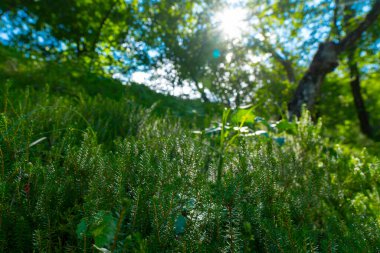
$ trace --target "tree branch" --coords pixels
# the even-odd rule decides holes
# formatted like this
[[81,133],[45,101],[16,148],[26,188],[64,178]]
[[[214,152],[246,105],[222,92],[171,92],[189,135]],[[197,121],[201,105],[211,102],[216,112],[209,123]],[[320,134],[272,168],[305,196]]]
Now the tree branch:
[[306,104],[309,110],[313,109],[318,97],[324,79],[326,75],[334,71],[338,65],[338,58],[340,53],[355,46],[355,43],[360,39],[362,35],[377,19],[380,14],[380,0],[376,0],[376,1],[372,8],[358,27],[348,34],[338,43],[327,41],[320,44],[316,53],[314,56],[309,68],[300,81],[292,99],[288,105],[289,115],[291,118],[293,115],[300,116],[302,109],[302,105]]
[[339,41],[341,38],[341,31],[338,25],[338,14],[339,14],[338,12],[340,4],[340,0],[335,0],[334,2],[335,4],[333,16],[333,20],[332,23],[333,27],[332,31],[334,28],[337,37]]
[[359,25],[356,29],[349,33],[339,42],[337,47],[338,53],[340,53],[346,50],[350,47],[354,46],[356,41],[360,39],[362,35],[378,18],[380,14],[380,0],[376,0],[372,8],[366,16],[365,18]]
[[272,57],[282,65],[286,73],[288,81],[291,83],[295,83],[296,81],[294,70],[290,61],[291,60],[286,59],[276,52],[276,50],[266,43],[264,43],[261,41],[255,38],[252,38],[254,44],[255,44],[263,51],[272,55]]
[[195,78],[193,78],[194,83],[197,90],[200,94],[203,101],[206,102],[210,102],[210,101],[207,96],[205,92],[204,88],[201,88],[197,79]]
[[91,47],[91,53],[95,52],[96,46],[100,39],[101,33],[104,26],[106,22],[109,18],[109,17],[112,12],[112,11],[115,7],[117,3],[117,1],[114,1],[111,6],[110,8],[103,17],[101,21],[95,37]]

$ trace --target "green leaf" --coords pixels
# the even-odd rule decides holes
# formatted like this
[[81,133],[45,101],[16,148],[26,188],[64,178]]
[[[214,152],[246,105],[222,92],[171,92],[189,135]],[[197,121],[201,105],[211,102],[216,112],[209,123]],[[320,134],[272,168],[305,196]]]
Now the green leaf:
[[117,223],[116,219],[108,212],[102,211],[101,211],[96,214],[94,218],[94,222],[91,227],[91,234],[95,240],[95,244],[100,247],[109,245],[113,239],[116,231]]
[[80,223],[77,225],[76,234],[78,239],[83,239],[83,238],[87,231],[87,224],[85,220],[86,219],[82,219]]
[[279,146],[283,146],[285,143],[285,138],[283,137],[276,137],[278,138],[274,138],[274,139]]
[[179,235],[184,233],[185,232],[186,224],[186,219],[183,215],[179,215],[176,220],[175,223],[175,231],[176,235]]
[[279,133],[284,132],[295,134],[296,132],[296,126],[295,124],[290,122],[286,120],[282,120],[276,124],[276,127]]
[[249,123],[254,123],[255,121],[255,116],[252,112],[252,110],[248,109],[238,109],[238,111],[234,113],[231,120],[235,123],[242,123],[240,122]]

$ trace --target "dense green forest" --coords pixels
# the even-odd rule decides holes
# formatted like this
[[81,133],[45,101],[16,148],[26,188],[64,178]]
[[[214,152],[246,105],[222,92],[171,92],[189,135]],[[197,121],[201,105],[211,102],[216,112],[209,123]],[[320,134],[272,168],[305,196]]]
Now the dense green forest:
[[380,0],[54,0],[0,0],[0,252],[380,252]]

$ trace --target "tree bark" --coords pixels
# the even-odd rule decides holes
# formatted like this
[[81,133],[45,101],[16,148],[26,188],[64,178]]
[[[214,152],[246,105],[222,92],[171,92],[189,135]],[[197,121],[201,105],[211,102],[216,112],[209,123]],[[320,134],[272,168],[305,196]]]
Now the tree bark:
[[[355,52],[356,48],[351,48],[348,54],[348,63],[350,74],[350,83],[352,95],[354,99],[354,103],[357,114],[359,120],[361,132],[367,136],[371,138],[372,136],[372,131],[369,119],[369,116],[367,111],[365,105],[361,90],[360,73],[357,62],[355,58]],[[349,31],[349,23],[350,19],[354,18],[355,10],[352,6],[352,4],[345,6],[344,11],[344,30]]]
[[338,43],[328,41],[320,44],[316,53],[314,56],[309,68],[303,77],[300,81],[292,99],[288,105],[289,116],[292,117],[301,115],[303,103],[308,109],[312,111],[318,98],[320,89],[326,75],[334,71],[338,65],[338,56],[343,52],[355,46],[357,40],[361,38],[362,34],[376,21],[380,14],[380,0],[376,0],[373,6],[365,18],[356,29],[349,33]]
[[359,70],[358,65],[355,61],[353,56],[353,52],[350,52],[348,59],[349,63],[350,75],[351,78],[350,83],[352,93],[357,114],[360,124],[360,126],[362,133],[369,137],[372,137],[372,131],[369,120],[369,116],[365,107],[364,99],[363,99],[361,91],[360,80],[360,74]]
[[290,117],[295,116],[300,116],[302,111],[303,104],[305,104],[309,110],[313,110],[317,98],[319,94],[320,89],[325,77],[327,74],[333,72],[338,65],[338,56],[337,49],[338,45],[333,42],[326,42],[320,44],[316,53],[308,70],[300,81],[296,90],[293,98],[288,105],[289,115]]
[[340,2],[340,0],[335,0],[334,2],[335,4],[333,16],[332,27],[333,27],[331,33],[335,32],[336,36],[337,34],[337,39],[340,40],[341,32],[341,31],[338,25],[338,13]]

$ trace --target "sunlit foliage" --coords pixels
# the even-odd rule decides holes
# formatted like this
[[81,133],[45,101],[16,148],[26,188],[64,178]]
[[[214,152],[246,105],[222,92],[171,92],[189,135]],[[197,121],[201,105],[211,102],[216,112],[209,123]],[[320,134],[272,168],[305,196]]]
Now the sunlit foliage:
[[[180,0],[25,0],[2,0],[0,4],[0,81],[0,252],[380,252],[380,204],[379,119],[380,1],[336,1]],[[308,98],[298,105],[300,117],[289,108],[297,95]],[[180,87],[189,97],[198,99],[185,99]],[[332,53],[322,48],[332,48]],[[349,44],[343,43],[348,36]]]

